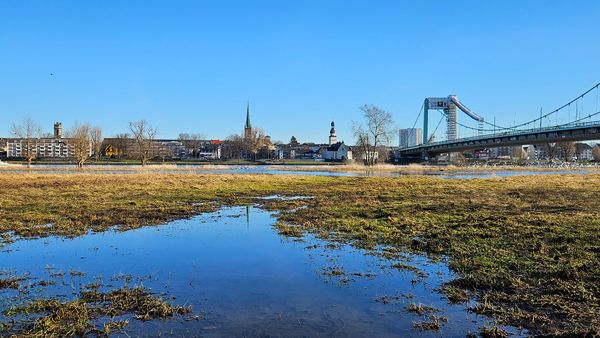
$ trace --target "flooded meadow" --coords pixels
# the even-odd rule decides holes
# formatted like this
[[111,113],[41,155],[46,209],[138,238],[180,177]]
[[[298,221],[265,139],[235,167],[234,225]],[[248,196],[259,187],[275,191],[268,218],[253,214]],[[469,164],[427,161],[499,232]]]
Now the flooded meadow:
[[463,336],[496,337],[551,334],[592,335],[598,332],[598,306],[600,266],[598,255],[598,208],[600,175],[542,175],[456,179],[420,175],[393,177],[187,173],[133,173],[121,174],[26,172],[0,175],[0,331],[3,336],[61,337],[70,336]]
[[[276,221],[274,214],[253,206],[225,208],[189,219],[175,221],[156,227],[145,227],[124,232],[110,231],[89,234],[71,239],[56,237],[20,240],[4,245],[0,254],[2,278],[19,277],[18,286],[1,289],[2,301],[0,305],[3,322],[18,321],[27,322],[41,315],[6,316],[10,309],[36,299],[74,300],[88,285],[95,285],[101,291],[108,292],[115,289],[142,287],[172,304],[191,308],[191,312],[165,319],[139,320],[133,312],[112,317],[102,316],[91,321],[90,332],[108,322],[127,321],[127,325],[109,334],[116,336],[265,336],[360,336],[364,337],[409,336],[465,336],[468,332],[479,333],[481,326],[493,326],[493,319],[467,311],[474,303],[451,305],[439,291],[441,285],[454,275],[442,258],[433,260],[421,255],[406,254],[390,260],[384,257],[382,248],[367,250],[321,239],[309,234],[299,238],[280,235],[274,225]],[[513,334],[521,335],[525,333],[508,327]]]

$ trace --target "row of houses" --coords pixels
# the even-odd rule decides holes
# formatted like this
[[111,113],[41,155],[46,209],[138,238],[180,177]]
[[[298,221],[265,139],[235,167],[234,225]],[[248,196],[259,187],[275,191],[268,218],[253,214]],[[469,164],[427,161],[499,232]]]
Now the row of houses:
[[[178,139],[155,139],[150,141],[149,150],[151,158],[160,158],[164,160],[178,160],[193,159],[208,160],[231,159],[303,159],[319,161],[353,161],[353,152],[351,147],[342,142],[337,141],[335,122],[331,121],[328,143],[322,144],[309,143],[303,144],[273,144],[268,135],[261,136],[260,131],[253,129],[250,120],[250,106],[246,111],[246,120],[242,137],[225,140],[204,140],[182,137]],[[32,156],[37,159],[69,159],[75,157],[74,140],[62,136],[62,124],[58,121],[54,126],[54,134],[47,137],[35,138],[0,138],[0,158],[18,159]],[[134,139],[126,137],[113,137],[104,139],[100,147],[99,156],[110,158],[138,158],[139,146]],[[90,146],[90,156],[92,156],[92,147]]]
[[[72,139],[63,137],[60,123],[56,123],[53,137],[32,138],[0,138],[0,158],[23,158],[32,153],[36,159],[68,159],[74,157],[74,148]],[[230,141],[212,140],[155,139],[151,141],[150,152],[152,156],[164,159],[190,159],[213,160],[232,157],[239,153],[225,150],[233,146]],[[259,154],[260,158],[281,159],[307,159],[329,161],[343,161],[352,160],[352,149],[343,142],[337,142],[334,122],[332,122],[329,139],[329,144],[273,145],[267,137],[266,147]],[[109,158],[137,158],[137,145],[135,140],[131,138],[114,137],[104,139],[101,148],[101,156]],[[90,146],[90,156],[92,156],[92,150]]]
[[335,129],[335,124],[332,120],[328,144],[316,144],[312,143],[298,144],[285,144],[276,146],[276,159],[302,159],[320,161],[339,161],[341,162],[353,160],[353,152],[351,147],[342,142],[338,142]]
[[593,152],[595,147],[600,147],[600,144],[592,145],[585,143],[577,143],[566,146],[558,144],[541,144],[518,146],[499,147],[479,150],[474,152],[474,158],[485,160],[489,159],[512,160],[510,159],[532,160],[539,161],[555,159],[585,161],[590,161],[594,160]]
[[342,142],[338,142],[332,145],[324,144],[302,144],[294,146],[288,144],[276,146],[276,159],[300,159],[320,161],[346,161],[353,160],[353,153],[352,148]]
[[[151,141],[150,152],[153,157],[157,157],[165,159],[199,159],[210,160],[221,159],[222,155],[222,141],[218,140],[191,140],[169,139],[156,139]],[[105,138],[102,147],[103,151],[102,155],[109,158],[134,158],[137,156],[136,151],[137,145],[135,140],[130,138]]]

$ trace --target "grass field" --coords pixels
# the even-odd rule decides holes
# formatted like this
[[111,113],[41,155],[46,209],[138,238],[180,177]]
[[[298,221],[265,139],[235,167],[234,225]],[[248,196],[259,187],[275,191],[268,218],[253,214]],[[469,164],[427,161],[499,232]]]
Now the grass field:
[[[473,311],[492,316],[500,322],[528,328],[535,334],[600,334],[600,242],[598,238],[600,231],[600,175],[545,175],[487,179],[451,180],[420,176],[409,176],[396,178],[204,174],[84,174],[2,173],[0,177],[0,230],[4,241],[49,235],[78,236],[91,230],[102,231],[114,226],[124,230],[145,225],[153,225],[215,209],[221,206],[257,203],[268,209],[279,211],[278,226],[283,234],[298,235],[307,230],[332,240],[348,242],[367,248],[383,243],[391,247],[385,252],[392,257],[398,252],[411,251],[445,259],[458,276],[446,284],[443,291],[451,302],[462,302],[472,298],[480,301]],[[315,198],[298,200],[256,199],[271,194],[311,196]]]

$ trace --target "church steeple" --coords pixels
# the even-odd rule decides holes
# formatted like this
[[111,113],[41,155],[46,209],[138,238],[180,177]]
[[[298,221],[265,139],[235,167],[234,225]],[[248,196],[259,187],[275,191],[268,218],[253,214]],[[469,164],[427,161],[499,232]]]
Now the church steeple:
[[245,128],[250,128],[251,130],[250,116],[249,103],[247,103],[247,114],[246,119]]
[[331,126],[329,138],[329,145],[333,145],[333,144],[337,143],[337,141],[335,129],[335,124],[333,120],[331,123]]
[[250,114],[249,103],[247,103],[247,108],[246,121],[244,129],[244,138],[249,139],[252,137],[252,128],[250,120]]

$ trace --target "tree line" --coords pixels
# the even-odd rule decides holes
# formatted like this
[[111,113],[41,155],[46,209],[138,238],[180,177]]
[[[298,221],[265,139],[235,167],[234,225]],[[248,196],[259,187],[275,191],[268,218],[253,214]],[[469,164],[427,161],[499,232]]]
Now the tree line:
[[[102,145],[104,140],[102,127],[97,126],[93,126],[88,123],[81,123],[77,122],[70,129],[66,131],[65,135],[73,152],[73,157],[76,161],[78,166],[82,167],[87,160],[93,156],[97,161],[102,154]],[[132,137],[130,138],[129,134],[120,134],[116,136],[128,143],[131,138],[135,148],[135,152],[142,165],[146,165],[149,160],[153,155],[151,151],[154,140],[158,132],[157,128],[153,127],[145,119],[128,123]],[[31,119],[26,117],[20,124],[13,124],[11,131],[14,137],[21,139],[21,155],[27,162],[29,168],[32,162],[37,156],[37,149],[40,138],[52,136],[42,133],[42,128]]]

